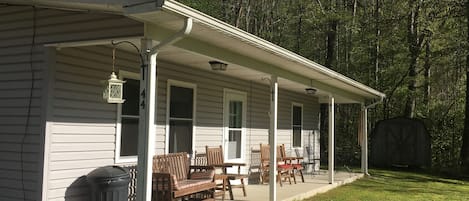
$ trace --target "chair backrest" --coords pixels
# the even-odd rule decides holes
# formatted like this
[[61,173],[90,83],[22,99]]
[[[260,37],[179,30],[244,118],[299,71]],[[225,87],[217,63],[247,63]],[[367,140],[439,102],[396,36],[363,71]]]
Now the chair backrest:
[[[260,153],[261,163],[264,162],[268,162],[270,159],[270,145],[268,144],[262,144],[261,142],[260,147]],[[284,145],[278,145],[276,151],[277,149],[277,162],[282,161],[285,156],[284,149],[283,151],[281,150],[285,148],[282,146]]]
[[278,160],[283,160],[286,156],[287,158],[285,147],[285,145],[283,144],[279,145],[277,147]]
[[197,151],[195,151],[194,158],[194,165],[199,166],[207,166],[207,157],[206,153],[197,153]]
[[270,145],[261,143],[260,146],[260,168],[263,169],[267,169],[270,159]]
[[210,147],[206,146],[206,153],[207,165],[211,166],[212,165],[220,165],[224,164],[224,158],[222,146],[216,147]]
[[172,174],[176,176],[177,180],[182,180],[187,179],[187,176],[189,172],[189,160],[186,152],[181,152],[179,153],[172,153],[164,155],[155,155],[153,158],[153,172],[156,173],[168,173]]

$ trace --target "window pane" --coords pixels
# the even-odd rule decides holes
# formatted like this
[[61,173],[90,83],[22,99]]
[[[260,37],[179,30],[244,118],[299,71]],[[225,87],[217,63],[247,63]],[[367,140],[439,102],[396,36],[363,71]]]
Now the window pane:
[[301,112],[302,108],[298,106],[293,106],[293,120],[292,124],[295,125],[301,125],[302,123],[301,118],[302,120],[302,116]]
[[301,145],[301,127],[294,126],[293,129],[293,147],[300,147]]
[[122,114],[125,115],[134,115],[138,116],[139,114],[139,100],[140,82],[139,80],[129,79],[125,79],[126,83],[124,83],[123,88],[123,97],[125,101],[122,105]]
[[228,159],[242,158],[241,157],[241,131],[237,130],[235,131],[230,130],[229,133],[228,151]]
[[170,122],[169,141],[169,152],[172,153],[183,152],[192,153],[192,121],[176,120],[171,120]]
[[229,127],[232,128],[241,128],[242,126],[242,102],[240,101],[230,101],[229,106]]
[[128,118],[122,118],[121,125],[121,144],[120,155],[123,156],[133,156],[137,155],[138,132],[138,127],[139,121],[138,119]]
[[177,118],[188,118],[192,119],[193,115],[193,89],[174,86],[171,86],[170,93],[171,93],[170,98],[170,117]]

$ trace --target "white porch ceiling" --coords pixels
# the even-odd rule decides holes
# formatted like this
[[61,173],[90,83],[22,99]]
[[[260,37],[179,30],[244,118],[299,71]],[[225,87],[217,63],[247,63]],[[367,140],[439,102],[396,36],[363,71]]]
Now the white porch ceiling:
[[[157,59],[162,61],[188,67],[199,69],[204,71],[216,73],[221,75],[228,76],[243,80],[256,82],[257,83],[267,85],[268,83],[264,78],[270,78],[270,74],[265,73],[253,70],[252,69],[235,64],[229,63],[226,71],[213,71],[210,66],[208,62],[215,59],[207,56],[195,54],[173,46],[169,46],[171,47],[164,48],[158,55]],[[279,77],[279,86],[280,88],[300,93],[305,93],[305,88],[309,87],[302,84],[296,83],[292,81]],[[319,97],[328,95],[323,92],[319,91],[315,96]]]

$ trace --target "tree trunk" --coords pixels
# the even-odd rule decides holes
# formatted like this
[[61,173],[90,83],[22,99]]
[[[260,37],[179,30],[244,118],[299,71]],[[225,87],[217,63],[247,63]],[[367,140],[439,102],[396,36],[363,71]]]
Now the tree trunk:
[[428,116],[430,111],[430,106],[429,108],[430,102],[430,95],[431,90],[430,86],[430,82],[431,70],[430,72],[431,64],[431,51],[430,40],[426,40],[425,46],[425,50],[424,69],[425,78],[424,85],[424,89],[425,89],[423,101],[424,103],[427,107],[425,108],[426,116]]
[[296,52],[297,54],[301,54],[301,45],[302,33],[303,15],[303,6],[301,1],[298,1],[298,18],[297,27],[296,44]]
[[336,68],[336,49],[335,51],[337,40],[336,41],[337,35],[337,21],[334,19],[330,21],[328,25],[327,38],[327,48],[326,61],[325,66],[332,69]]
[[356,25],[355,23],[356,19],[357,7],[357,1],[359,0],[354,0],[353,3],[352,14],[352,18],[351,27],[346,31],[347,37],[347,39],[345,47],[346,48],[345,59],[346,73],[350,73],[349,72],[350,63],[352,62],[352,57],[353,41],[352,43],[353,35],[353,28],[354,30]]
[[[468,82],[469,74],[469,52],[466,57],[466,95],[465,110],[464,131],[462,139],[463,140],[460,154],[461,158],[461,164],[462,170],[465,174],[469,174],[469,80]],[[467,28],[469,28],[469,1],[467,0],[466,0],[465,5],[465,12],[466,18]],[[468,31],[467,40],[469,43],[469,33]]]
[[380,27],[380,0],[376,0],[375,11],[375,21],[376,19],[375,26],[375,69],[375,86],[378,86],[379,78],[379,64],[380,46],[380,36],[381,32]]
[[416,99],[415,95],[416,89],[417,69],[417,65],[418,59],[421,49],[421,37],[419,37],[419,33],[418,29],[419,23],[419,14],[421,2],[423,0],[419,0],[417,3],[413,0],[409,0],[409,5],[410,11],[408,19],[408,38],[407,36],[408,41],[410,56],[408,75],[408,92],[405,105],[404,116],[410,118],[414,118]]

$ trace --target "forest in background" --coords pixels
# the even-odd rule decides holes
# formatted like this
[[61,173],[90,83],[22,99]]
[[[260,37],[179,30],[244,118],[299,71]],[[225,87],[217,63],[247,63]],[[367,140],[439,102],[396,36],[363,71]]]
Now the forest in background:
[[[183,3],[246,31],[256,35],[385,93],[387,97],[381,105],[369,110],[370,131],[379,120],[402,116],[423,119],[430,133],[432,140],[432,167],[440,170],[456,168],[461,164],[460,154],[462,143],[465,118],[466,76],[466,55],[468,55],[468,25],[464,0],[293,0],[178,0]],[[338,165],[360,165],[360,148],[357,142],[357,132],[359,105],[336,105],[336,155]],[[322,147],[327,144],[327,133],[321,132]],[[322,112],[326,111],[326,107],[321,107]],[[322,129],[328,127],[321,124]]]

